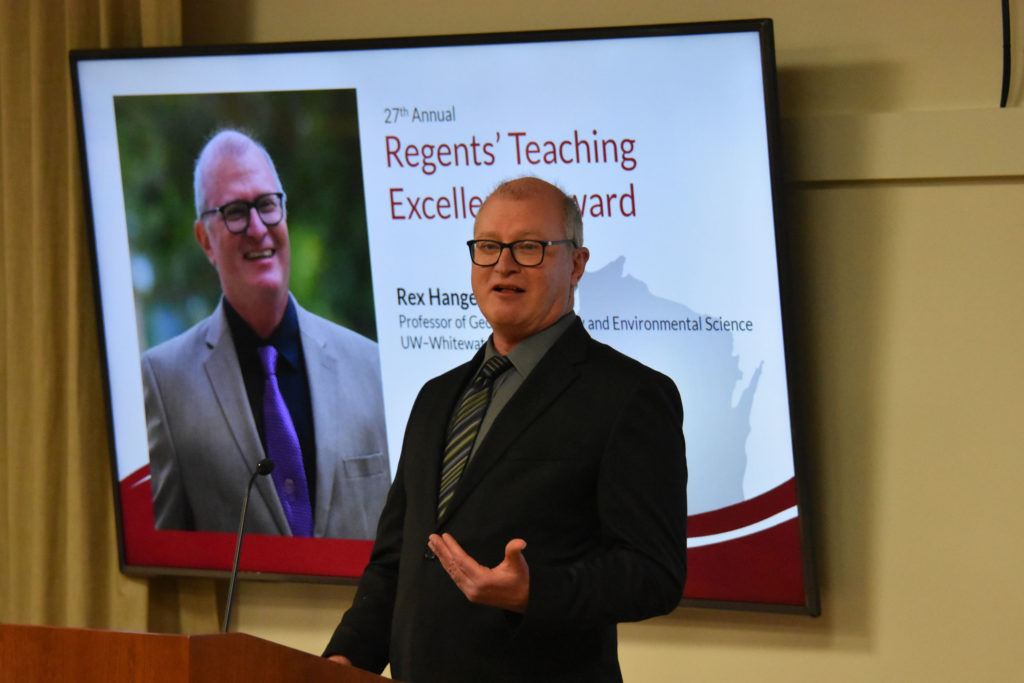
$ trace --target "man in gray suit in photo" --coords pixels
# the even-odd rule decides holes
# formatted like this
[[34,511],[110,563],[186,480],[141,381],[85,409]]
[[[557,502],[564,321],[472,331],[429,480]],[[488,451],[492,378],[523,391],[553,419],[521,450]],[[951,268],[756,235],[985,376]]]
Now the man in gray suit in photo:
[[261,534],[371,539],[390,483],[378,348],[373,341],[304,310],[289,293],[290,255],[285,195],[272,160],[261,144],[239,132],[226,129],[213,136],[200,153],[195,169],[196,239],[219,276],[223,297],[213,314],[178,336],[144,353],[142,366],[156,529],[235,531],[246,485],[258,462],[268,456],[276,463],[272,475],[257,478],[247,513],[247,530]]

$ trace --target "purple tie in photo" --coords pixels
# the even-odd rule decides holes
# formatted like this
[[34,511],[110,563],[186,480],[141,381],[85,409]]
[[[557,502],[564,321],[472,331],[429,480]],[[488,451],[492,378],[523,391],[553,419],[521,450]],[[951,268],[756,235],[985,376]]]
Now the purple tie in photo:
[[266,377],[263,402],[267,456],[274,462],[273,480],[292,532],[293,536],[312,536],[312,513],[301,450],[293,422],[278,385],[276,370],[278,354],[274,346],[261,346],[258,350]]

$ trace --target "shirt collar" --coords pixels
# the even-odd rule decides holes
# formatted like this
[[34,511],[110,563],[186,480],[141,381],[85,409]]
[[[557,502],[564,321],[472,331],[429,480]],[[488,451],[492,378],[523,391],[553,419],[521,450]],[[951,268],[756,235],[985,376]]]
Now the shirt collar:
[[280,356],[287,360],[293,368],[299,368],[301,357],[301,342],[295,301],[290,297],[284,314],[279,324],[266,339],[261,338],[231,305],[225,296],[221,298],[236,349],[256,352],[257,347],[269,345],[274,346]]
[[[506,354],[515,369],[522,377],[526,377],[536,366],[559,337],[569,328],[576,318],[575,312],[569,311],[549,327],[529,337],[518,344]],[[488,339],[483,362],[498,354],[493,345],[493,336]]]

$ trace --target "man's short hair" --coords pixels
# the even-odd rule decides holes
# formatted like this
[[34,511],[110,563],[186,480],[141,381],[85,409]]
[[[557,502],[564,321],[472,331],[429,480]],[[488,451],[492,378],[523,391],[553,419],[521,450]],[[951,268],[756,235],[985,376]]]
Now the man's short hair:
[[206,207],[207,168],[213,160],[222,157],[237,158],[254,148],[261,152],[267,161],[278,190],[284,191],[273,160],[263,145],[247,133],[234,129],[221,129],[213,133],[198,155],[194,169],[194,192],[197,221],[204,210],[214,207]]
[[563,210],[563,225],[565,237],[574,241],[577,247],[583,247],[583,219],[576,200],[556,185],[533,176],[526,176],[502,182],[488,197],[497,197],[516,200],[526,199],[542,193],[554,191],[560,196]]

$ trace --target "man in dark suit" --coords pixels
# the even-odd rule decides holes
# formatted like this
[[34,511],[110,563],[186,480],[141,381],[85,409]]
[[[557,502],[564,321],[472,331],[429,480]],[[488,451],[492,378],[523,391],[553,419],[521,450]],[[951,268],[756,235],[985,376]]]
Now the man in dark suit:
[[184,333],[145,352],[142,362],[156,528],[234,532],[246,484],[257,463],[269,455],[276,463],[272,475],[258,478],[248,508],[248,531],[263,534],[371,538],[390,483],[378,349],[375,342],[302,309],[289,293],[290,247],[284,192],[271,158],[263,147],[241,132],[227,130],[214,135],[201,152],[195,168],[196,213],[193,234],[220,278],[224,298],[213,314]]
[[[494,333],[487,344],[470,362],[426,383],[411,410],[398,471],[378,526],[376,544],[353,603],[335,631],[324,656],[379,672],[390,662],[393,677],[414,683],[466,681],[620,681],[615,624],[668,613],[680,602],[685,578],[686,472],[680,397],[671,379],[591,339],[573,312],[573,293],[590,254],[582,245],[582,220],[574,201],[554,186],[535,178],[522,178],[501,185],[479,210],[471,243],[473,292]],[[489,402],[476,428],[463,428],[477,389],[490,383]],[[449,464],[461,441],[474,441],[460,475],[451,476]]]

